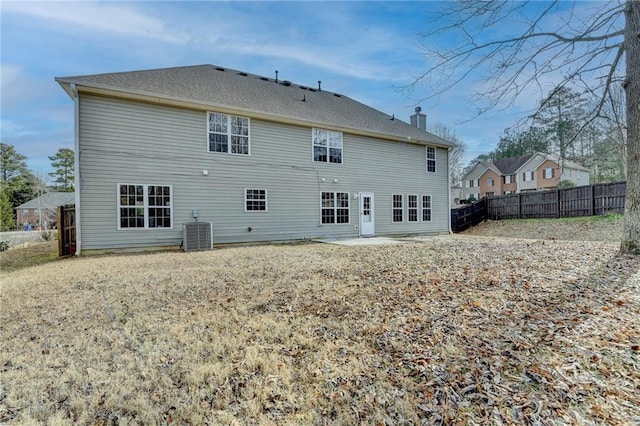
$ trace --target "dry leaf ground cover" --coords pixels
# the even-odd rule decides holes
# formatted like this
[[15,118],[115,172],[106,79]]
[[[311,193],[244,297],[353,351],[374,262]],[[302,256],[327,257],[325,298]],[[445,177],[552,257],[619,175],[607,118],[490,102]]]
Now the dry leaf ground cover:
[[513,239],[462,235],[428,238],[402,245],[349,247],[317,244],[232,248],[196,253],[161,253],[78,258],[3,273],[0,325],[2,331],[0,421],[16,423],[83,424],[576,424],[640,424],[640,258],[617,255],[617,243]]

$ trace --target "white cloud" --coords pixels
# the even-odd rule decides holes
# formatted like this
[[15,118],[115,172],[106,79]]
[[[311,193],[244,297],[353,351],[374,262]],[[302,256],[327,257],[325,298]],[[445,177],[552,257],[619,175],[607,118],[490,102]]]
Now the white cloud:
[[2,119],[0,122],[0,133],[4,141],[5,138],[10,138],[26,136],[36,134],[36,133],[30,130],[24,126],[16,122],[10,120]]
[[0,73],[1,89],[3,94],[7,88],[12,85],[18,81],[22,73],[20,67],[16,65],[12,64],[6,64],[2,63],[4,64],[0,64]]
[[74,30],[80,27],[84,30],[104,32],[121,35],[137,36],[179,43],[185,42],[187,38],[183,34],[170,34],[162,20],[152,17],[143,14],[123,5],[108,4],[89,2],[4,2],[2,6],[3,14],[15,14],[41,18],[55,25],[65,24],[66,29]]

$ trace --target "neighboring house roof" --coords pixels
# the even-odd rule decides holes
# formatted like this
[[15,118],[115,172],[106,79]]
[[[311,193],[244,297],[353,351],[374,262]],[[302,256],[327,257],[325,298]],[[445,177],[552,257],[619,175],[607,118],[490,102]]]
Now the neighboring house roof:
[[75,203],[75,192],[48,192],[16,207],[16,209],[54,209],[61,206]]
[[527,162],[535,155],[527,155],[525,156],[515,157],[511,158],[507,158],[495,161],[493,164],[498,168],[499,172],[503,175],[510,175],[514,174]]
[[69,77],[56,77],[56,81],[72,96],[72,84],[76,85],[80,91],[128,98],[133,100],[152,101],[176,105],[196,106],[250,115],[276,121],[289,121],[300,124],[324,126],[338,130],[354,131],[354,133],[371,134],[399,141],[432,144],[447,147],[454,146],[451,142],[413,126],[403,121],[361,103],[343,95],[317,88],[295,84],[283,79],[273,79],[213,65],[192,66]]
[[[484,166],[487,170],[491,170],[498,174],[501,174],[501,171],[496,167],[494,163],[488,162],[484,162],[484,161],[480,163],[482,164],[480,165]],[[485,172],[482,174],[486,173],[486,169]]]
[[[564,169],[568,168],[578,170],[589,172],[591,170],[577,163],[570,160],[564,160]],[[550,154],[546,154],[542,153],[541,155],[546,159],[554,162],[558,164],[560,164],[560,160],[559,156],[555,156]]]

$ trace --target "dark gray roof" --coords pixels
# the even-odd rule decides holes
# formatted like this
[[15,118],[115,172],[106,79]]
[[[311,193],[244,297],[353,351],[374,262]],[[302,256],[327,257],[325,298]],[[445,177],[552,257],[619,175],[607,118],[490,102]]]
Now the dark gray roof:
[[273,79],[213,65],[199,65],[193,66],[55,78],[64,87],[74,83],[79,87],[90,87],[112,91],[152,96],[157,98],[197,103],[212,107],[226,108],[246,112],[250,117],[252,112],[267,116],[276,121],[286,119],[298,122],[377,134],[401,141],[413,141],[448,146],[454,146],[450,142],[343,95],[313,87],[296,84],[281,79],[277,82]]
[[507,158],[495,161],[493,164],[498,168],[503,175],[509,175],[513,174],[523,165],[530,159],[534,156],[532,155],[526,155],[526,156]]
[[75,192],[48,192],[16,207],[16,209],[36,209],[40,208],[47,209],[54,209],[60,206],[71,204],[74,204],[75,200]]

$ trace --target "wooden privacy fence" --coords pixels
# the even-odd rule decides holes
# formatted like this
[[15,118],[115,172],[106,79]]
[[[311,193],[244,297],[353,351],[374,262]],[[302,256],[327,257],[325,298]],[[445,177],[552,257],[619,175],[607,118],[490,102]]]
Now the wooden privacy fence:
[[487,199],[484,198],[479,201],[468,205],[464,207],[460,207],[455,209],[451,209],[451,228],[453,232],[460,232],[487,219]]
[[545,191],[521,193],[487,198],[487,218],[495,220],[519,218],[550,218],[601,215],[612,213],[624,213],[626,182],[619,182]]
[[59,256],[61,257],[74,255],[76,250],[76,232],[75,209],[75,205],[58,206],[58,240]]

